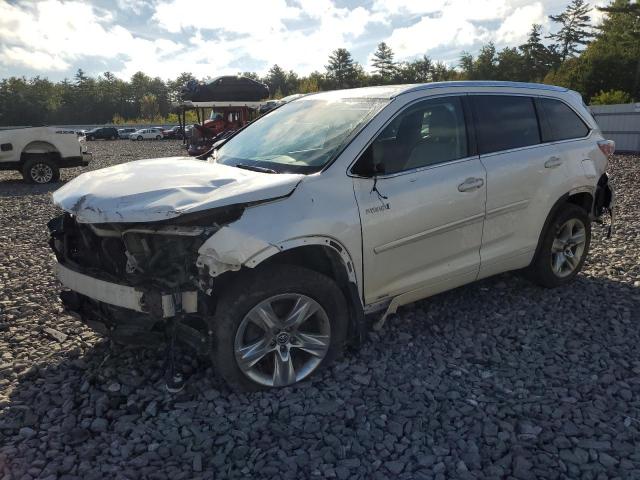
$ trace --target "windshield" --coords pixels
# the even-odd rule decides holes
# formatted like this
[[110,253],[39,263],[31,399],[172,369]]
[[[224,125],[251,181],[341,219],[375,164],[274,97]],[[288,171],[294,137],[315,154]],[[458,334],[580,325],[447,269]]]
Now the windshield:
[[355,132],[388,102],[384,100],[354,98],[332,99],[315,99],[311,97],[286,104],[258,120],[236,135],[216,151],[215,161],[227,165],[236,166],[240,165],[272,170],[278,173],[312,173],[318,171],[331,160],[351,134]]

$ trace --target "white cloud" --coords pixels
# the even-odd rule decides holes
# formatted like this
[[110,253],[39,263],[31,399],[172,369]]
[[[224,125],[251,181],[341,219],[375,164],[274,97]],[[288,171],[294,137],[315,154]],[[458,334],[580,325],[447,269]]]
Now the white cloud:
[[416,23],[408,27],[395,29],[389,38],[387,42],[399,59],[416,56],[444,46],[461,47],[467,47],[479,41],[488,40],[488,33],[486,29],[478,26],[458,15],[453,15],[446,13],[441,17],[434,17],[424,16]]
[[64,2],[57,0],[46,0],[35,4],[27,3],[8,4],[0,2],[0,36],[4,44],[0,51],[0,64],[26,67],[37,70],[52,71],[63,71],[69,68],[71,63],[88,56],[100,59],[112,59],[118,55],[142,55],[157,58],[164,53],[174,52],[180,47],[169,40],[148,40],[133,36],[126,28],[113,24],[114,18],[111,14],[81,2]]
[[156,5],[152,20],[157,21],[160,26],[173,33],[179,32],[182,28],[193,27],[200,29],[222,29],[229,32],[244,34],[259,34],[279,32],[284,30],[283,20],[297,18],[300,14],[300,9],[293,7],[289,7],[284,0],[233,0],[222,5],[206,0],[165,0]]
[[547,16],[545,15],[543,6],[539,1],[533,4],[517,8],[507,17],[503,21],[496,33],[496,41],[500,43],[511,44],[522,44],[526,39],[531,29],[532,24],[536,23],[543,25],[547,23]]
[[424,15],[442,13],[447,15],[447,17],[459,17],[465,20],[474,20],[476,21],[498,19],[503,18],[509,7],[507,0],[435,0],[431,1],[419,0],[376,0],[373,6],[373,10],[377,12],[382,12],[388,15]]
[[[198,77],[221,75],[254,68],[256,62],[263,66],[261,73],[275,63],[302,74],[323,69],[332,50],[343,47],[362,53],[364,48],[374,49],[377,42],[386,41],[396,53],[396,60],[406,60],[426,53],[439,60],[438,54],[456,55],[462,50],[476,51],[483,42],[494,41],[498,47],[522,44],[534,22],[549,26],[547,14],[560,12],[566,5],[560,0],[442,0],[377,0],[365,7],[338,7],[335,0],[235,0],[219,5],[208,0],[115,0],[120,10],[107,11],[80,0],[18,0],[12,3],[0,0],[0,66],[6,71],[19,73],[25,69],[47,72],[65,72],[86,65],[89,58],[93,64],[117,60],[123,64],[114,73],[126,79],[140,69],[149,75],[170,78],[188,70]],[[137,16],[145,37],[118,24],[119,19]],[[247,58],[253,62],[249,67],[242,64]],[[592,18],[601,16],[594,9]],[[596,0],[600,4],[608,0]]]

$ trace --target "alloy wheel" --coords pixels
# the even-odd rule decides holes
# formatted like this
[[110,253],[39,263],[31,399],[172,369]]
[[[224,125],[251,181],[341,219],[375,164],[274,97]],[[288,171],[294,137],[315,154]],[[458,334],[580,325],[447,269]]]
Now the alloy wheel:
[[567,221],[558,229],[552,245],[551,262],[551,267],[554,274],[561,278],[569,276],[576,270],[579,265],[583,255],[586,241],[586,228],[582,221],[576,218],[572,218]]
[[34,182],[39,184],[43,184],[47,183],[51,181],[54,175],[53,169],[45,163],[35,163],[30,169],[30,174],[31,178]]
[[320,304],[306,295],[293,293],[272,296],[260,302],[245,315],[239,326],[235,336],[234,351],[236,361],[243,374],[253,381],[263,386],[280,387],[295,383],[305,378],[318,368],[330,348],[331,331],[329,318]]

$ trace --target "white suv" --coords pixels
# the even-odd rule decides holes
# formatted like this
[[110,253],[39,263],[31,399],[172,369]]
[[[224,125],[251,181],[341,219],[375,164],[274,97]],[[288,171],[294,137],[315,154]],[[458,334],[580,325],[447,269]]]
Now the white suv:
[[53,199],[66,213],[50,222],[59,280],[69,289],[61,294],[66,308],[116,340],[149,343],[169,338],[180,340],[211,356],[215,368],[233,387],[244,389],[290,385],[301,380],[334,359],[348,342],[357,343],[364,335],[366,314],[378,312],[377,326],[400,306],[500,272],[526,268],[540,285],[554,287],[570,282],[581,268],[590,246],[591,222],[612,208],[613,196],[605,171],[614,144],[605,139],[577,93],[553,86],[499,82],[448,82],[334,91],[306,96],[281,106],[217,145],[206,161],[183,158],[143,160],[83,174],[55,192]]

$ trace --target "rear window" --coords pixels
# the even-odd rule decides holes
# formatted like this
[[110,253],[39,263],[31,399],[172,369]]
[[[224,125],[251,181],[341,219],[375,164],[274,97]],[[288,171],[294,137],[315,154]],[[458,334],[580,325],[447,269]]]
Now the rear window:
[[542,139],[544,142],[557,141],[585,137],[590,130],[574,111],[564,103],[558,100],[538,98],[536,101],[541,117],[541,125]]
[[479,154],[483,154],[533,145],[540,143],[540,136],[536,114],[532,98],[521,96],[481,95],[472,97],[474,107],[477,126]]

